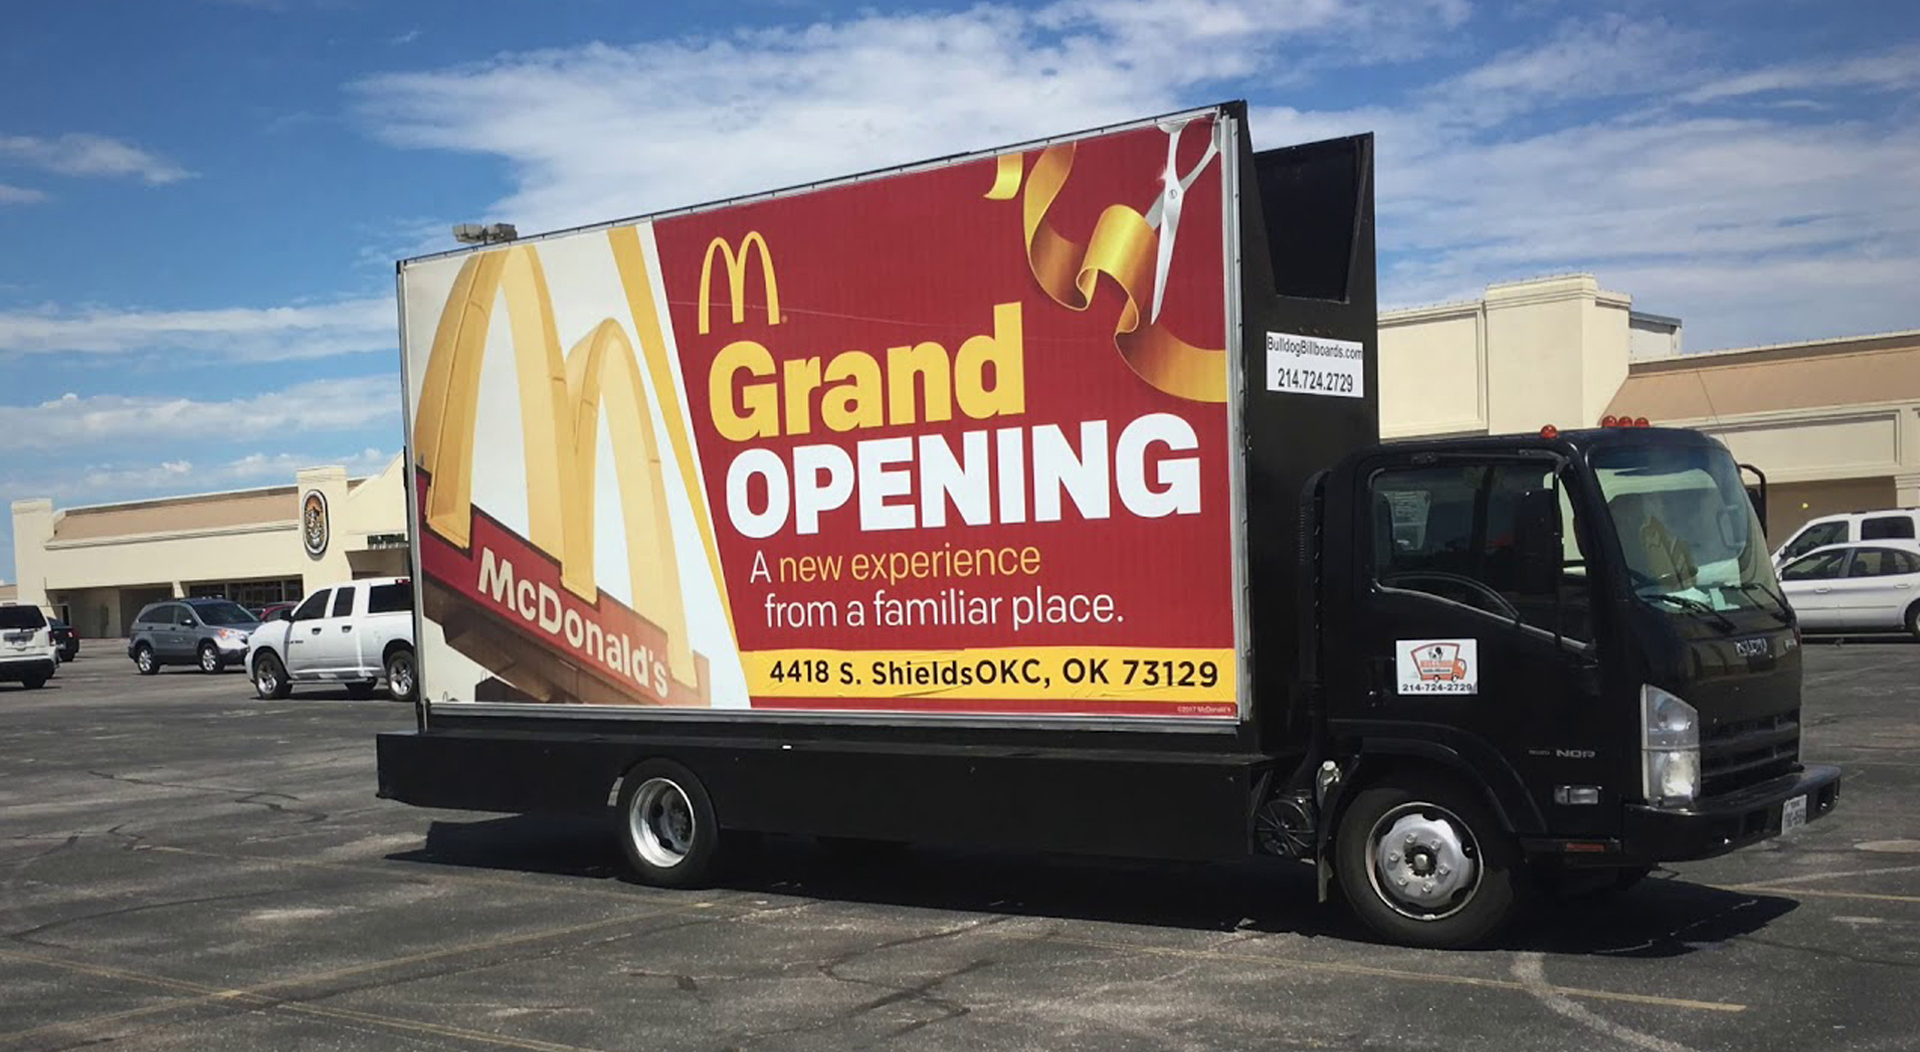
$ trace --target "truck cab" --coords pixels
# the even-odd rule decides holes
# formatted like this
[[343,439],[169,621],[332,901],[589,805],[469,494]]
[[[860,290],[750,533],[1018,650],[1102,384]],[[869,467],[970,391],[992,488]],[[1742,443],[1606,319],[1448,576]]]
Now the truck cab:
[[[1794,828],[1834,807],[1840,772],[1799,763],[1801,659],[1798,627],[1775,577],[1758,517],[1731,456],[1718,442],[1695,431],[1630,427],[1376,447],[1354,454],[1312,484],[1323,525],[1304,616],[1315,628],[1324,722],[1323,813],[1341,815],[1327,860],[1368,921],[1409,941],[1451,944],[1474,925],[1477,898],[1507,898],[1513,871],[1551,880],[1598,868],[1628,880],[1656,863],[1712,856]],[[1373,796],[1340,793],[1342,783],[1374,789]]]

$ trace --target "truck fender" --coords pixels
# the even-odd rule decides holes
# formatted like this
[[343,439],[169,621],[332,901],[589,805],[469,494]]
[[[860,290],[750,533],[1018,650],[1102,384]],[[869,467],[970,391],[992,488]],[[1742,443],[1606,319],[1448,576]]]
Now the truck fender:
[[1418,738],[1368,737],[1361,740],[1353,759],[1342,766],[1340,778],[1330,786],[1320,807],[1315,858],[1320,902],[1327,901],[1334,874],[1329,850],[1334,829],[1349,798],[1382,772],[1395,766],[1397,760],[1414,760],[1425,766],[1438,767],[1456,775],[1466,784],[1479,787],[1505,832],[1517,835],[1541,834],[1545,821],[1517,774],[1492,748],[1471,749],[1479,763],[1472,762],[1450,743]]

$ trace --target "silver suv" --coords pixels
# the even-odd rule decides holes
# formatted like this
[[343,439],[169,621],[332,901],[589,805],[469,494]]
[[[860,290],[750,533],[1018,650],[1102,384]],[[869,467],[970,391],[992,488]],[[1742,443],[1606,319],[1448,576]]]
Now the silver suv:
[[162,601],[143,608],[133,624],[128,641],[128,654],[141,674],[151,675],[167,664],[197,665],[203,672],[212,673],[245,660],[250,634],[260,626],[258,619],[238,604],[226,599],[193,598]]

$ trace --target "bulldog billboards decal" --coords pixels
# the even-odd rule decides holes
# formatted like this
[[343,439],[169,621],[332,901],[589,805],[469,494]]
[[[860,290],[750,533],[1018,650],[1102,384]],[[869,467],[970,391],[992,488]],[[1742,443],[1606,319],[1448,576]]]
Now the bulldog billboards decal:
[[1223,123],[1210,111],[1127,130],[483,251],[411,261],[401,269],[424,614],[423,667],[433,699],[727,709],[1233,718],[1237,717],[1228,404]]

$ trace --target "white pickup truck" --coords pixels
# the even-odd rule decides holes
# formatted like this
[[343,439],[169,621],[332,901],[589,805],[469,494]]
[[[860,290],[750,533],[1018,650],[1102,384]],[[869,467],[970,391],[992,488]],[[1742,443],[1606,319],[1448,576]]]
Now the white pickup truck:
[[343,683],[354,697],[371,697],[383,684],[394,700],[412,702],[418,681],[413,632],[413,592],[408,578],[363,579],[317,591],[295,607],[251,632],[245,667],[260,698],[286,698],[295,683]]

